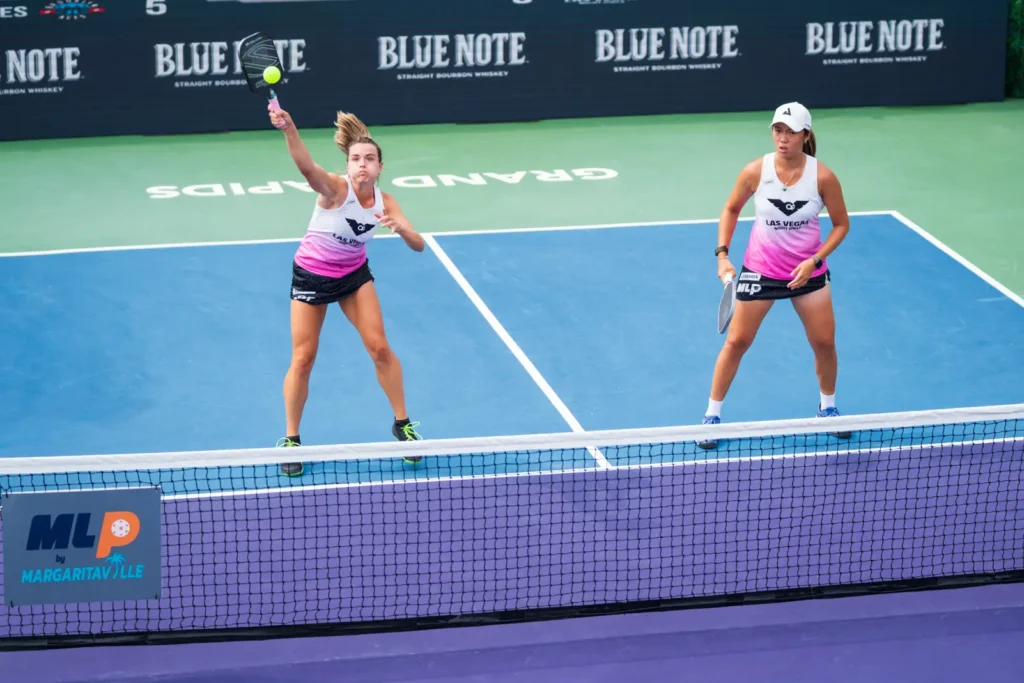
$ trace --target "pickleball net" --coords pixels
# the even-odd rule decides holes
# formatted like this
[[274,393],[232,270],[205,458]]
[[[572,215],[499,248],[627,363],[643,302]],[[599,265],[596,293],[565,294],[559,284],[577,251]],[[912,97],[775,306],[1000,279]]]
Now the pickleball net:
[[[1024,571],[1023,404],[863,416],[577,433],[294,448],[209,452],[0,459],[0,508],[16,494],[158,486],[162,495],[160,599],[114,602],[88,602],[89,581],[82,580],[83,602],[37,605],[0,604],[0,648],[34,642],[102,642],[101,636],[155,640],[376,630],[737,602],[1020,579]],[[280,461],[307,462],[305,476],[290,479],[279,474]],[[53,564],[53,553],[40,553],[51,580],[73,580]],[[41,579],[38,575],[3,576],[4,582]],[[701,449],[696,442],[717,439],[717,449]],[[415,466],[402,460],[403,454],[423,457]]]

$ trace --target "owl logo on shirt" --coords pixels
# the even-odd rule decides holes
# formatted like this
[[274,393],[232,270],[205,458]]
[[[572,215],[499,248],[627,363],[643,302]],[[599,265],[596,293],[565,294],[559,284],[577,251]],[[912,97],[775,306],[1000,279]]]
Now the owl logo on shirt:
[[770,198],[768,201],[777,208],[777,209],[788,217],[790,217],[810,202],[805,200],[791,201],[788,202],[780,199]]
[[362,223],[350,218],[346,218],[346,220],[354,234],[357,236],[361,236],[375,227],[376,227],[376,223]]

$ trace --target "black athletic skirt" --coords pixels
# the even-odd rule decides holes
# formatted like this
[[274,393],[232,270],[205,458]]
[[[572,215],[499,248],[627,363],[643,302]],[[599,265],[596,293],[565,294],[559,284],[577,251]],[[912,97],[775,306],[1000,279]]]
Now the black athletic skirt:
[[823,288],[830,282],[830,270],[809,279],[804,286],[794,290],[787,286],[790,280],[779,280],[766,277],[743,266],[738,278],[736,292],[736,298],[740,301],[771,300],[787,299],[813,292]]
[[301,267],[293,261],[293,271],[291,287],[291,299],[300,301],[314,305],[319,305],[335,303],[353,294],[363,285],[375,280],[366,260],[361,267],[349,274],[340,278],[328,277],[313,273]]

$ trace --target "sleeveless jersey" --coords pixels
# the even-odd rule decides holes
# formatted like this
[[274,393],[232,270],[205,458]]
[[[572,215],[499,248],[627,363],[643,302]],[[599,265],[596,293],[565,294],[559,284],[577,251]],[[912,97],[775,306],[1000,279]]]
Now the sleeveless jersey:
[[[818,167],[816,158],[807,155],[805,168],[800,179],[794,186],[785,188],[775,172],[774,153],[764,155],[759,186],[755,193],[755,221],[742,265],[769,278],[790,281],[795,267],[813,256],[822,245],[819,215],[824,205],[818,190]],[[812,278],[827,271],[827,262],[813,271]]]
[[367,261],[365,244],[372,239],[378,227],[378,220],[374,214],[382,214],[384,210],[383,196],[379,188],[374,188],[375,203],[371,209],[363,208],[356,197],[351,180],[346,176],[348,194],[340,207],[326,210],[316,203],[305,235],[300,243],[295,256],[296,264],[309,271],[325,277],[342,277],[360,268]]

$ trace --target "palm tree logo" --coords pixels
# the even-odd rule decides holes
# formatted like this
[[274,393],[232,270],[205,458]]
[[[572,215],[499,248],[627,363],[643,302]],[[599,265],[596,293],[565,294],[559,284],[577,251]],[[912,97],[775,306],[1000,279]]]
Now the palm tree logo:
[[119,573],[118,568],[124,565],[125,562],[125,558],[123,554],[116,552],[106,558],[105,562],[106,562],[115,568],[112,574],[111,578],[116,579]]

